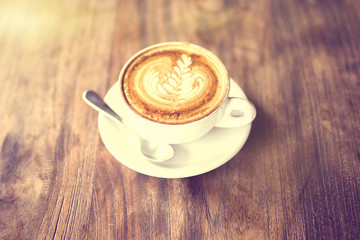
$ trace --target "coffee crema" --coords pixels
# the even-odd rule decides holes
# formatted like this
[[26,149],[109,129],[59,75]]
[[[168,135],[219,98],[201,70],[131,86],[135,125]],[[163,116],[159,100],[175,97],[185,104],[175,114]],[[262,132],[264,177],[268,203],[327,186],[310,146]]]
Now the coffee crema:
[[155,45],[140,52],[131,59],[127,64],[120,75],[120,86],[123,97],[130,108],[139,115],[147,119],[157,122],[167,124],[180,124],[189,123],[200,119],[210,114],[220,106],[226,96],[229,86],[229,81],[226,69],[218,58],[207,50],[192,44],[175,42]]

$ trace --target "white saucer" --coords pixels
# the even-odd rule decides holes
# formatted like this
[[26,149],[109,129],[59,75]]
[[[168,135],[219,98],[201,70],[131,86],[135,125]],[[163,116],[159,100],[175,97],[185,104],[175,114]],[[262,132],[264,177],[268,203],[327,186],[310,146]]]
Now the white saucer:
[[[128,135],[123,126],[109,119],[103,115],[99,113],[98,122],[100,135],[105,145],[109,151],[116,159],[129,168],[140,173],[151,176],[163,178],[180,178],[189,177],[205,173],[219,167],[228,161],[238,153],[248,138],[251,128],[251,124],[238,128],[227,129],[223,128],[215,128],[203,137],[190,143],[174,145],[175,155],[172,159],[162,163],[154,163],[149,161],[140,151],[140,147],[138,142],[135,138]],[[121,110],[117,104],[119,96],[117,93],[117,84],[114,84],[105,96],[105,101],[121,116]],[[231,85],[230,96],[236,96],[246,98],[245,94],[235,81],[231,80]]]

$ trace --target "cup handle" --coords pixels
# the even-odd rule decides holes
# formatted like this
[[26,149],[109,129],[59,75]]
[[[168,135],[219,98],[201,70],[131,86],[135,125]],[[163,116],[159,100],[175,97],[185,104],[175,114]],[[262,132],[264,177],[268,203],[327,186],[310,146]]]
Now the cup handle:
[[217,127],[226,128],[231,128],[240,127],[248,124],[252,122],[254,119],[256,115],[256,110],[254,106],[251,102],[244,98],[236,97],[229,97],[227,103],[226,103],[222,112],[215,126]]

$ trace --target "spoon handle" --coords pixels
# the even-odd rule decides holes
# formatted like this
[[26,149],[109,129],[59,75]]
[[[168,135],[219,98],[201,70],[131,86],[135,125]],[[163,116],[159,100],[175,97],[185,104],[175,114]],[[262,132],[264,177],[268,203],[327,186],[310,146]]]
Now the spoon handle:
[[87,91],[86,90],[83,94],[83,98],[86,103],[99,112],[105,113],[107,116],[108,117],[118,121],[122,122],[122,121],[121,117],[112,110],[97,93],[91,90]]

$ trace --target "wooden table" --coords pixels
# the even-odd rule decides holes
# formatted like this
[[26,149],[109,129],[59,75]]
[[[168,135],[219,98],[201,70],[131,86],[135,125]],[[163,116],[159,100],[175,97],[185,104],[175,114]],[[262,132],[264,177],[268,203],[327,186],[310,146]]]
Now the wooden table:
[[[91,0],[87,1],[21,0],[0,0],[0,239],[347,239],[360,239],[360,2],[356,0],[302,1],[267,0],[257,1],[171,1]],[[163,179],[146,176],[129,169],[114,158],[104,145],[99,135],[96,113],[81,100],[82,91],[93,88],[103,96],[114,83],[125,61],[142,48],[163,41],[185,41],[200,45],[212,51],[221,58],[233,79],[241,86],[256,107],[258,113],[248,140],[242,150],[226,164],[208,173],[183,179]]]

